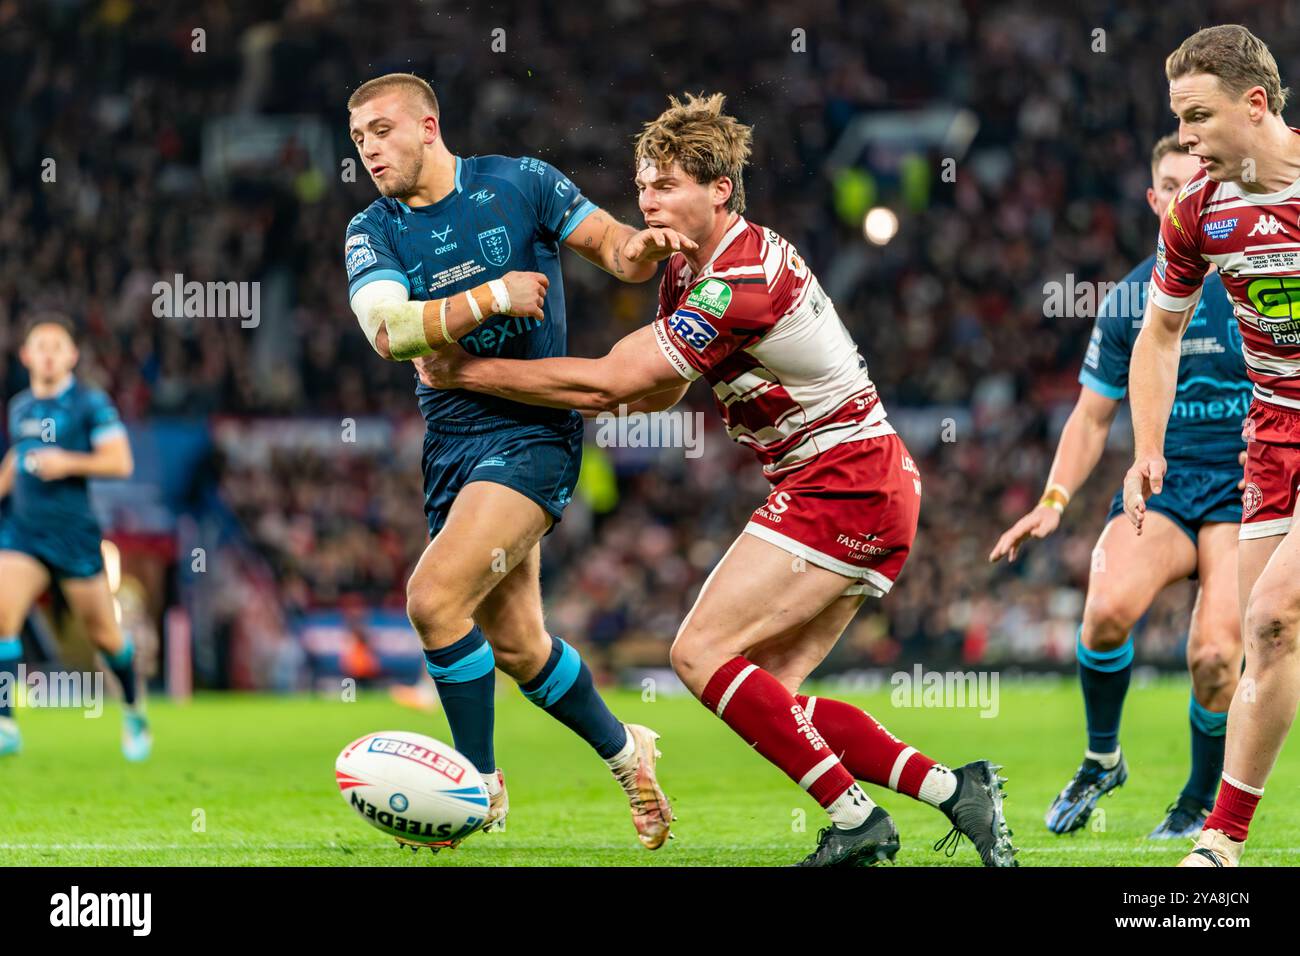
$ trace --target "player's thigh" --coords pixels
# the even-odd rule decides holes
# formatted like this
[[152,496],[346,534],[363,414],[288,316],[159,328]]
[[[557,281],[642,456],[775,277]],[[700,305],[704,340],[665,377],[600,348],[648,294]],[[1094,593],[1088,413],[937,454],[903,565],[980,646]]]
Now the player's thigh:
[[[1248,667],[1257,664],[1265,666],[1293,655],[1300,641],[1300,530],[1300,525],[1293,524],[1291,528],[1276,544],[1249,592],[1243,624],[1243,632]],[[1244,540],[1239,544],[1243,549],[1253,542]],[[1262,554],[1262,547],[1254,557],[1258,559]]]
[[49,572],[39,560],[23,552],[8,550],[0,550],[0,637],[17,635],[33,603],[50,586]]
[[698,694],[717,667],[769,639],[808,623],[854,583],[854,579],[797,559],[794,555],[749,533],[742,533],[710,576],[677,635],[671,653],[672,665],[690,689]]
[[429,601],[468,617],[487,594],[524,560],[550,526],[551,517],[531,498],[507,486],[485,481],[476,481],[464,486],[450,508],[445,526],[425,549],[408,582],[408,605]]
[[795,693],[809,675],[828,655],[866,599],[864,593],[837,597],[811,620],[784,633],[762,641],[749,650],[747,655],[751,661],[777,678],[791,693]]
[[1202,674],[1214,683],[1233,684],[1240,668],[1241,652],[1240,622],[1241,618],[1237,576],[1238,524],[1217,522],[1204,524],[1198,531],[1198,558],[1197,575],[1199,584],[1189,632],[1187,657],[1194,678]]
[[[1108,522],[1095,547],[1085,606],[1085,643],[1121,644],[1126,632],[1148,608],[1160,591],[1172,582],[1189,576],[1197,568],[1197,549],[1188,536],[1173,520],[1156,511],[1148,511],[1142,535],[1138,535],[1126,516],[1117,516]],[[1108,649],[1102,646],[1090,649]]]
[[112,651],[118,650],[120,630],[117,621],[113,598],[106,574],[102,572],[93,576],[82,578],[64,578],[59,581],[59,587],[71,611],[82,623],[90,640],[98,645]]

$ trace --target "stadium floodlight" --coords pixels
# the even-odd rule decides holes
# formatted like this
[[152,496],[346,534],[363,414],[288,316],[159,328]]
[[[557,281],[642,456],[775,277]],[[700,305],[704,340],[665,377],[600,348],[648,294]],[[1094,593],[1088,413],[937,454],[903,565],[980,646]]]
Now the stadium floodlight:
[[897,233],[899,226],[898,216],[891,209],[881,206],[877,206],[868,211],[863,222],[863,232],[866,239],[874,245],[883,246],[889,243]]

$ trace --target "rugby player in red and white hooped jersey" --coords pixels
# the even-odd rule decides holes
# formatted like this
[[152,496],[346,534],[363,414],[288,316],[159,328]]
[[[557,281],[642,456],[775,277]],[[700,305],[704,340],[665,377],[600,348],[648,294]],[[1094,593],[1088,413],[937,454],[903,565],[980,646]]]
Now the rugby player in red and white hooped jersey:
[[677,100],[644,130],[636,145],[636,181],[646,226],[686,236],[698,246],[673,253],[671,242],[624,248],[633,262],[669,258],[655,321],[624,338],[602,359],[561,358],[518,361],[474,358],[450,348],[421,362],[429,383],[595,413],[626,405],[635,411],[661,410],[675,404],[697,377],[708,380],[731,438],[755,451],[773,488],[711,575],[672,645],[671,664],[691,692],[750,744],[811,794],[832,818],[804,866],[868,865],[893,856],[900,844],[894,822],[862,790],[854,778],[885,786],[940,808],[952,824],[953,849],[963,834],[971,838],[986,866],[1015,866],[996,765],[980,760],[952,771],[895,738],[868,714],[842,701],[798,695],[800,684],[828,653],[866,597],[889,592],[911,549],[918,522],[922,478],[889,422],[863,358],[807,264],[779,234],[745,220],[742,172],[750,151],[751,130],[723,112],[723,95]]
[[1216,802],[1194,850],[1179,865],[1236,866],[1242,854],[1249,824],[1300,702],[1300,530],[1293,526],[1300,476],[1300,135],[1280,116],[1286,97],[1275,61],[1265,44],[1242,26],[1226,25],[1203,29],[1186,40],[1166,61],[1171,107],[1179,120],[1179,142],[1201,161],[1201,169],[1176,196],[1162,224],[1146,320],[1133,349],[1129,380],[1135,438],[1135,461],[1125,479],[1125,508],[1140,533],[1149,495],[1160,493],[1167,465],[1163,456],[1164,430],[1174,396],[1181,337],[1210,263],[1216,264],[1240,325],[1246,369],[1255,394],[1245,427],[1247,454],[1238,565],[1246,665],[1228,713],[1223,776]]

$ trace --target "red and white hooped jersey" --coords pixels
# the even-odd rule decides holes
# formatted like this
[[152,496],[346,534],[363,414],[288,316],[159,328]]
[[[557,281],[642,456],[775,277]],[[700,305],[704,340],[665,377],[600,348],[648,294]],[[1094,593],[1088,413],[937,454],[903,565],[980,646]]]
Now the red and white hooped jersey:
[[1268,194],[1249,193],[1233,182],[1214,182],[1202,171],[1189,180],[1173,200],[1161,228],[1150,292],[1151,302],[1172,312],[1186,309],[1197,292],[1211,263],[1216,264],[1238,320],[1243,356],[1256,399],[1294,409],[1300,409],[1300,178],[1281,191]]
[[730,438],[753,449],[770,479],[805,465],[823,452],[842,443],[893,433],[865,362],[826,293],[796,250],[774,231],[738,218],[727,230],[709,262],[695,275],[681,252],[670,257],[660,288],[659,309],[654,324],[657,343],[674,368],[690,382],[702,375],[709,381]]

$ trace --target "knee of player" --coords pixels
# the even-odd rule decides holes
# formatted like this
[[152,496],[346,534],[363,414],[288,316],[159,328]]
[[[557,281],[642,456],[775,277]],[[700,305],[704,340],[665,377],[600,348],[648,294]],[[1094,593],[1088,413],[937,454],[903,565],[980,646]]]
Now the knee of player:
[[1105,594],[1089,594],[1085,608],[1082,635],[1084,646],[1093,651],[1110,651],[1122,646],[1139,614],[1135,614],[1125,601]]
[[427,630],[435,630],[448,623],[465,618],[469,615],[458,607],[454,597],[444,589],[435,585],[418,586],[414,579],[408,584],[407,591],[406,612],[411,624],[417,631],[422,633]]
[[1247,607],[1244,630],[1249,642],[1250,653],[1259,655],[1262,661],[1296,653],[1300,627],[1300,601],[1295,596],[1278,589],[1252,595]]
[[1236,675],[1234,667],[1239,666],[1240,654],[1239,642],[1234,628],[1231,633],[1205,634],[1193,634],[1188,648],[1188,662],[1190,671],[1195,679],[1209,682],[1217,687],[1225,683]]

